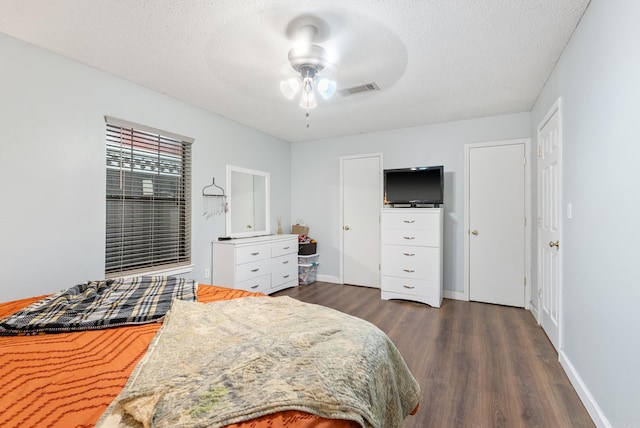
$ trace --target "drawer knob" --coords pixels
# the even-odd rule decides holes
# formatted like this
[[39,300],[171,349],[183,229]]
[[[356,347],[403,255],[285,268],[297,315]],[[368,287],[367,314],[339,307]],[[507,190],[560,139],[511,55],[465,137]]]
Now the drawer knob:
[[291,275],[288,274],[286,275],[284,275],[283,278],[287,278]]
[[250,254],[253,256],[255,256],[261,254],[258,252],[254,252]]
[[403,255],[411,257],[411,256],[415,256],[415,253],[403,253]]
[[282,248],[285,250],[287,250],[291,247],[287,246]]
[[259,268],[254,268],[256,269],[252,269],[251,272],[255,272],[259,271]]
[[409,289],[413,289],[416,287],[414,286],[403,285],[404,288]]
[[285,264],[288,264],[289,262],[290,261],[286,260],[281,263]]
[[410,273],[414,273],[415,271],[416,270],[408,269],[403,269],[405,272]]
[[410,224],[415,223],[415,220],[404,220],[404,223],[408,223]]
[[415,239],[415,237],[411,236],[410,237],[406,236],[403,238],[407,240],[411,240]]
[[257,284],[255,285],[250,287],[250,288],[255,289],[259,287],[259,284]]

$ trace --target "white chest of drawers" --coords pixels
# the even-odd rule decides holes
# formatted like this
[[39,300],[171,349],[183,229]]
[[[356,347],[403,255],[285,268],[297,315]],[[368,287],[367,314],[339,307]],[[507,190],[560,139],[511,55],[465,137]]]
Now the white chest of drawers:
[[296,234],[285,234],[248,238],[244,238],[213,242],[213,284],[227,287],[268,294],[290,287],[298,285],[297,266],[298,238]]
[[403,299],[421,302],[434,307],[440,307],[442,300],[442,272],[443,208],[389,208],[382,209],[381,216],[381,295],[382,299]]

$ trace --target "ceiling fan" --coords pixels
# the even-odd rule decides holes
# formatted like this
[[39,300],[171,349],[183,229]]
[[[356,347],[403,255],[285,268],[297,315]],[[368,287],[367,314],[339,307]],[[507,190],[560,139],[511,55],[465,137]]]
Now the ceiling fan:
[[288,60],[292,68],[299,74],[280,82],[280,88],[284,96],[292,100],[299,97],[299,105],[306,110],[306,127],[309,128],[309,110],[317,107],[316,92],[325,100],[330,98],[336,93],[336,82],[325,77],[318,76],[330,64],[327,51],[317,43],[325,39],[328,35],[328,25],[318,17],[305,15],[295,19],[288,25],[287,32],[288,36],[295,42],[288,54]]

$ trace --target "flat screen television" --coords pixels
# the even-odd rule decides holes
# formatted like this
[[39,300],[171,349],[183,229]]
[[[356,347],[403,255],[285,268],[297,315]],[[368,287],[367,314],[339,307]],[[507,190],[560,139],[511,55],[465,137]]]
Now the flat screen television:
[[443,204],[443,189],[444,185],[443,174],[443,166],[430,166],[424,167],[393,169],[384,170],[384,203],[388,205],[409,205],[414,207],[421,205],[438,205]]

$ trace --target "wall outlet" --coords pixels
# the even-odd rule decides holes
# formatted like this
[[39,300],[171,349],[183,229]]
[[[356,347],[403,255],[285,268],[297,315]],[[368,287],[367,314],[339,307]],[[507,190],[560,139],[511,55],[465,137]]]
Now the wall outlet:
[[204,278],[207,279],[210,277],[210,271],[209,269],[205,269],[204,272]]

